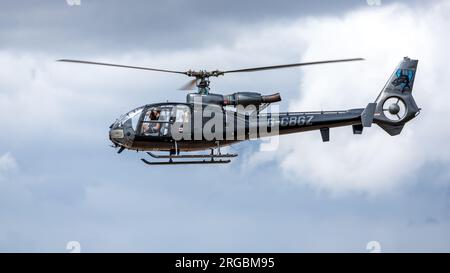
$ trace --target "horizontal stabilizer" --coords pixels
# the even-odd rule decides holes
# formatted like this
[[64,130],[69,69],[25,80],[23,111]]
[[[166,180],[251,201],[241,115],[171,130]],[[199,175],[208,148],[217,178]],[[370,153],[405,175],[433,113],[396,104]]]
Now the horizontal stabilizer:
[[369,103],[361,115],[362,126],[365,127],[371,127],[371,126],[373,122],[375,112],[377,104],[378,103]]

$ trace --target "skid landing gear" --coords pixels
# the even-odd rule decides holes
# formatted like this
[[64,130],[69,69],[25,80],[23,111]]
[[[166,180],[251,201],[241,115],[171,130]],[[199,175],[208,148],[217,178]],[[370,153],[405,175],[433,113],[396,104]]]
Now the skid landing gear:
[[[153,158],[158,159],[169,159],[169,161],[149,161],[143,158],[141,160],[145,163],[149,165],[168,165],[191,164],[225,164],[231,162],[230,158],[237,157],[237,154],[222,154],[220,151],[220,146],[218,145],[217,149],[217,153],[214,153],[214,149],[211,149],[211,154],[192,154],[180,155],[178,150],[172,151],[167,155],[161,155],[150,152],[146,153]],[[184,159],[204,159],[202,160],[182,160]],[[178,161],[174,161],[175,158]]]

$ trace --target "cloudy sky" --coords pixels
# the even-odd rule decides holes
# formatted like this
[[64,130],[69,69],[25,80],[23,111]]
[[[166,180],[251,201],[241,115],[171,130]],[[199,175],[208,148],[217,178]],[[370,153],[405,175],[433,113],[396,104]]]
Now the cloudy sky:
[[[66,1],[7,1],[0,8],[0,116],[3,132],[0,136],[0,251],[65,252],[68,241],[78,241],[83,251],[206,252],[210,251],[339,252],[367,252],[367,242],[378,241],[385,252],[409,251],[450,251],[450,128],[446,119],[450,115],[448,85],[450,6],[448,1],[390,1],[384,0],[304,1],[244,1],[233,5],[225,1],[121,1],[81,0],[81,6],[69,6]],[[281,137],[276,151],[261,151],[261,141],[246,142],[231,147],[241,155],[231,164],[224,166],[177,166],[147,167],[139,159],[144,155],[126,151],[119,155],[109,146],[108,127],[118,116],[137,106],[160,101],[184,101],[185,93],[175,90],[187,80],[180,76],[54,62],[65,57],[174,69],[226,69],[336,58],[365,57],[367,61],[237,75],[217,79],[211,84],[214,92],[254,91],[264,93],[281,92],[280,110],[302,111],[359,108],[373,101],[397,64],[405,55],[420,60],[413,96],[423,113],[407,125],[400,136],[390,137],[376,125],[355,137],[349,128],[331,130],[331,142],[322,144],[318,131]]]

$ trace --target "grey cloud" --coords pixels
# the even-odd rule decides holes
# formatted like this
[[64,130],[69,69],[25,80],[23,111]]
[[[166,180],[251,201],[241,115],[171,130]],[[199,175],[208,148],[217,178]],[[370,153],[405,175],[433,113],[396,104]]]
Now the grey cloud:
[[[264,173],[252,173],[253,179],[248,179],[248,173],[236,174],[237,165],[221,168],[205,168],[200,172],[194,169],[163,168],[156,171],[135,163],[136,156],[129,153],[122,156],[120,160],[111,160],[111,155],[97,155],[96,160],[108,162],[108,166],[75,158],[77,169],[66,166],[61,170],[66,176],[78,176],[78,181],[56,177],[48,177],[44,188],[40,182],[34,186],[16,175],[15,184],[23,189],[15,192],[2,190],[0,194],[3,209],[0,213],[0,220],[8,225],[0,226],[0,251],[51,251],[64,252],[66,242],[73,240],[79,240],[84,251],[284,251],[292,252],[305,251],[351,251],[364,252],[368,240],[379,240],[384,251],[448,251],[448,234],[449,220],[444,211],[438,211],[447,201],[446,197],[438,194],[440,187],[428,187],[425,196],[422,189],[425,185],[417,184],[407,192],[369,199],[361,195],[346,199],[335,199],[315,194],[306,187],[296,187],[280,181],[275,183],[278,176],[276,167],[267,167]],[[64,193],[53,190],[59,184],[65,185],[76,184],[86,189],[74,203],[62,200],[71,188]],[[422,221],[430,215],[443,220],[430,226]],[[45,158],[43,164],[54,164],[53,160]],[[407,224],[411,219],[418,223],[412,226]],[[81,176],[77,168],[82,169],[86,174]],[[48,156],[56,157],[61,155],[52,153]],[[53,196],[60,194],[60,198],[47,198]],[[220,181],[210,177],[221,177]],[[16,199],[7,199],[12,195]],[[188,182],[182,177],[189,177]]]
[[[233,42],[234,36],[242,27],[268,25],[278,22],[293,20],[306,16],[314,16],[330,14],[337,15],[356,7],[367,7],[366,0],[324,1],[285,1],[257,0],[236,2],[199,0],[193,1],[182,0],[158,1],[121,1],[117,0],[107,1],[101,0],[93,1],[81,0],[81,6],[68,6],[65,0],[53,1],[15,1],[9,0],[2,2],[0,13],[0,40],[1,48],[20,49],[35,51],[70,53],[74,55],[85,55],[108,52],[125,52],[131,50],[142,50],[151,52],[198,48],[213,45],[228,45]],[[384,4],[393,1],[383,1]]]

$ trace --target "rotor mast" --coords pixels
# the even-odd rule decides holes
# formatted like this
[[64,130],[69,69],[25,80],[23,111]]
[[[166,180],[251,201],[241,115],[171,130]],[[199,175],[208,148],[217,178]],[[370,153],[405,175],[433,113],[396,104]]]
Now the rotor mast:
[[198,94],[203,94],[205,95],[209,94],[210,86],[209,88],[210,80],[209,82],[209,77],[203,77],[205,78],[201,78],[197,81],[199,81],[197,85]]

